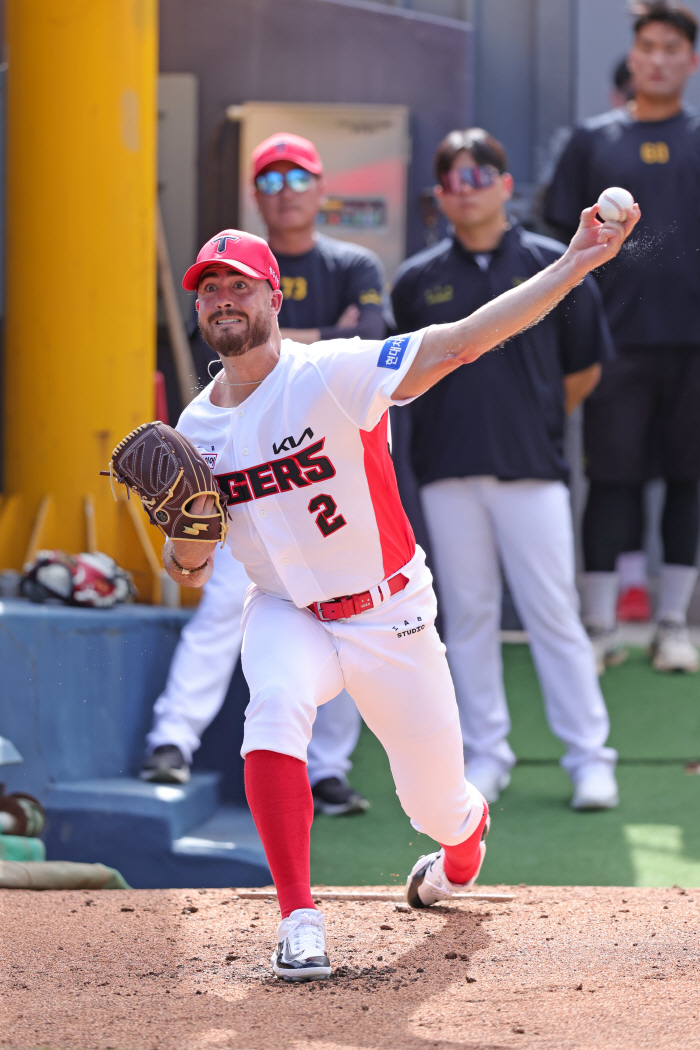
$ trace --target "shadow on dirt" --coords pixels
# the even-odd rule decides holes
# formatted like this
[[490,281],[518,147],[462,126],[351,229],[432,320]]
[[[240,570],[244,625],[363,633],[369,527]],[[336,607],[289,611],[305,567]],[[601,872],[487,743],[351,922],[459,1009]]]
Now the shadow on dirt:
[[[481,1003],[478,974],[471,972],[472,954],[487,947],[491,941],[485,925],[491,920],[491,912],[473,912],[457,907],[432,907],[430,915],[445,917],[444,925],[432,932],[423,912],[418,919],[413,915],[396,915],[397,929],[419,922],[425,932],[419,943],[412,945],[388,963],[383,960],[368,966],[338,965],[330,980],[297,985],[269,978],[248,986],[246,999],[236,1005],[236,1050],[253,1050],[266,1032],[286,1031],[289,1045],[312,1044],[393,1050],[421,1050],[430,1046],[442,1050],[500,1050],[502,1045],[461,1038],[457,1041],[439,1038],[445,1013],[444,995],[454,983],[467,984],[472,995],[458,997],[461,1011],[466,1003]],[[225,1029],[215,1026],[196,1044],[199,1050],[210,1046],[227,1050],[235,1044],[226,1040]],[[441,1002],[431,1005],[432,998],[439,997]]]

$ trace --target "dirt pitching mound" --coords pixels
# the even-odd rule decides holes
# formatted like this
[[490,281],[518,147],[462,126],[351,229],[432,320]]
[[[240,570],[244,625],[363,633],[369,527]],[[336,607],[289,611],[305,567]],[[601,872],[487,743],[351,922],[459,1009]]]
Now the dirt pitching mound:
[[[0,1046],[19,1050],[83,1048],[87,1050],[290,1050],[312,1047],[316,1050],[499,1050],[513,1047],[588,1050],[700,1047],[700,998],[698,994],[698,890],[520,886],[512,903],[463,903],[409,913],[385,902],[323,902],[334,974],[330,981],[293,986],[271,978],[269,964],[278,914],[275,900],[239,900],[231,890],[1,892]],[[510,887],[487,888],[508,893]]]

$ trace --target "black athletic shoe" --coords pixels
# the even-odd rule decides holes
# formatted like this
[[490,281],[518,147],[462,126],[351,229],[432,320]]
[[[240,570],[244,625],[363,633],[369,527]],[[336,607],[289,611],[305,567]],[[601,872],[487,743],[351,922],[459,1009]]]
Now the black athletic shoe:
[[140,779],[149,782],[186,784],[190,779],[190,768],[178,747],[174,745],[163,745],[154,749],[151,755],[147,757],[139,774]]
[[370,802],[348,783],[338,777],[328,777],[319,781],[313,786],[312,791],[314,802],[314,813],[332,816],[338,816],[364,812],[370,808]]

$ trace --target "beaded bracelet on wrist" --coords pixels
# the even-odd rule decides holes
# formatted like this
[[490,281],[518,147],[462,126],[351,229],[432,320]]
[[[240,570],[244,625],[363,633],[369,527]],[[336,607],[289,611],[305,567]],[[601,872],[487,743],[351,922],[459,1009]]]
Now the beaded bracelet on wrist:
[[189,569],[182,566],[176,559],[171,550],[170,555],[171,561],[179,572],[184,575],[196,574],[206,567],[208,562],[208,558],[203,564],[198,567],[191,568]]

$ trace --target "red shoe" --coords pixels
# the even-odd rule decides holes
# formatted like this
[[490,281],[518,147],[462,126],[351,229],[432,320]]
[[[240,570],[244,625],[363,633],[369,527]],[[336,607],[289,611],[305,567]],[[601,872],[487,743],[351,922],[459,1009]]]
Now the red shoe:
[[627,622],[648,622],[651,618],[651,609],[648,591],[643,587],[635,586],[623,591],[619,596],[617,606],[617,620]]

